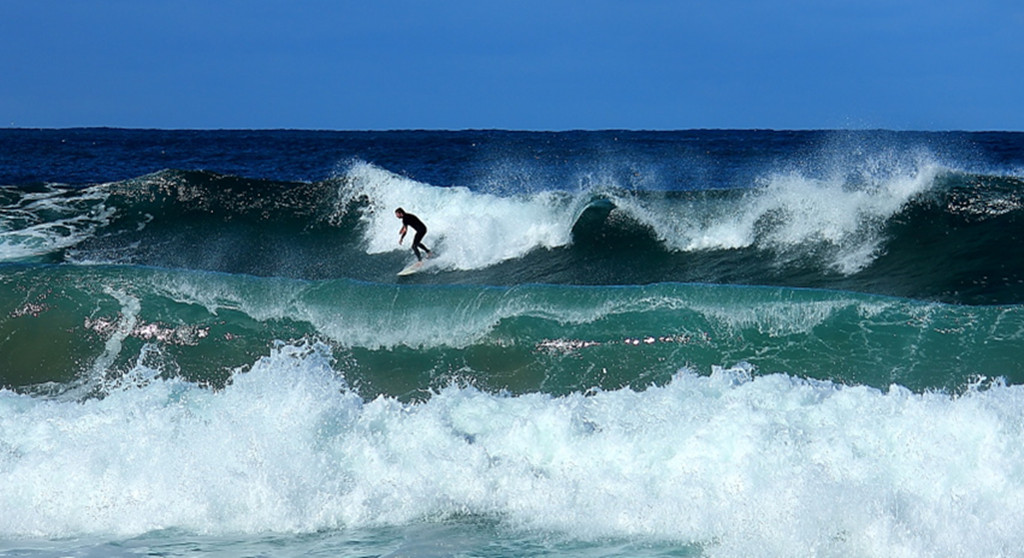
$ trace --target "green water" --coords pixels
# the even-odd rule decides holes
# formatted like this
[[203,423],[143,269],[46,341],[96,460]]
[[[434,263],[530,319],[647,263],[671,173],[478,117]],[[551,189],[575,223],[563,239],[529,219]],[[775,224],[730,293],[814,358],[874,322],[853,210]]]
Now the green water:
[[713,367],[749,363],[758,374],[781,372],[796,376],[886,388],[894,383],[916,390],[939,389],[957,391],[981,378],[1003,378],[1010,383],[1024,382],[1024,367],[1019,358],[1024,332],[1024,309],[1019,306],[958,306],[839,292],[778,288],[671,284],[625,287],[580,287],[529,285],[514,287],[380,285],[343,280],[303,281],[140,268],[27,266],[4,269],[0,280],[0,385],[18,389],[48,383],[64,384],[99,374],[107,379],[142,363],[162,373],[216,386],[264,354],[278,341],[314,340],[328,344],[348,382],[365,395],[385,394],[413,400],[455,381],[493,391],[561,393],[663,384],[682,367],[708,374]]

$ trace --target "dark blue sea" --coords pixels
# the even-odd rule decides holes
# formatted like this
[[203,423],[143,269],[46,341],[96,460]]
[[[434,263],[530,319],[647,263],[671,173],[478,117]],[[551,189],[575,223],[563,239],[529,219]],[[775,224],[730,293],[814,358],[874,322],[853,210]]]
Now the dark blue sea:
[[[110,129],[0,130],[0,556],[307,556],[478,557],[1023,556],[1024,519],[1024,132],[958,132],[691,130],[678,131],[173,131]],[[416,275],[396,276],[415,258],[393,212],[398,206],[421,217],[432,256]]]

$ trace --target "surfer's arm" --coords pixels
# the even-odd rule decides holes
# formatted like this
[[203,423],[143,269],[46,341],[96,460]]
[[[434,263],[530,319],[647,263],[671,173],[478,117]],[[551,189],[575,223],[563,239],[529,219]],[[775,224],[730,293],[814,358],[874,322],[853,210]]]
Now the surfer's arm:
[[407,226],[403,226],[400,231],[400,233],[399,244],[402,244],[407,232]]

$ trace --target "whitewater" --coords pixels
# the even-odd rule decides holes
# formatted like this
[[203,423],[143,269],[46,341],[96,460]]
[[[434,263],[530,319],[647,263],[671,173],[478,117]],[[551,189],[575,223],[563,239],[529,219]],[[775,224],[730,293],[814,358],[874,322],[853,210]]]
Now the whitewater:
[[[1024,365],[1024,263],[1015,256],[1024,235],[1024,136],[1017,133],[834,131],[373,132],[80,130],[0,130],[0,554],[13,556],[132,555],[317,556],[1020,556],[1024,543]],[[424,219],[437,265],[411,277],[395,276],[414,256],[398,239],[400,205]]]
[[156,379],[158,372],[139,364],[102,398],[81,402],[41,402],[5,391],[0,399],[5,446],[3,504],[2,532],[23,537],[137,536],[171,527],[208,536],[378,528],[420,522],[440,524],[500,520],[505,536],[529,538],[540,529],[583,541],[641,538],[660,548],[675,542],[707,555],[1011,555],[1020,548],[1024,493],[1021,471],[1021,389],[999,385],[953,397],[935,393],[915,394],[895,386],[885,390],[801,380],[781,374],[752,378],[747,368],[715,369],[707,376],[681,370],[667,385],[638,392],[627,389],[554,397],[537,393],[512,397],[451,385],[419,403],[404,404],[385,396],[365,401],[348,388],[323,347],[284,345],[258,361],[221,392],[180,381]]

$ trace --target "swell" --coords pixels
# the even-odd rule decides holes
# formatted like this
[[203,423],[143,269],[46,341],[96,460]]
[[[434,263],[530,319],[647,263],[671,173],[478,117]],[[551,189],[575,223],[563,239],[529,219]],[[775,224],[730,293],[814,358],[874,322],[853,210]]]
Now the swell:
[[683,366],[707,373],[715,366],[748,363],[760,374],[782,372],[799,377],[884,387],[894,383],[916,390],[960,390],[983,377],[1002,377],[1013,384],[1024,380],[1019,354],[1024,318],[1021,306],[956,306],[839,292],[781,288],[670,284],[626,287],[588,287],[529,285],[511,287],[386,285],[343,280],[309,281],[123,267],[30,266],[4,270],[0,316],[0,385],[37,392],[94,394],[141,363],[168,376],[219,387],[281,341],[315,340],[328,344],[346,369],[346,378],[366,396],[421,397],[452,382],[466,382],[493,391],[560,393],[662,384]]

